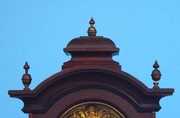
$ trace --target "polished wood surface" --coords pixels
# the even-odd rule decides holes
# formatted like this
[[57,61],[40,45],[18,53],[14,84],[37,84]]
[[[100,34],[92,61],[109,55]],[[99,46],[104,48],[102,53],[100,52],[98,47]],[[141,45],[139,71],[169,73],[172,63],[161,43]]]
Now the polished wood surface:
[[125,118],[155,118],[155,112],[158,112],[161,108],[159,103],[160,99],[166,96],[172,95],[175,89],[167,88],[161,88],[159,87],[149,88],[142,83],[141,81],[129,74],[123,71],[120,64],[112,59],[113,56],[119,53],[119,49],[116,46],[111,39],[104,37],[100,36],[96,36],[96,30],[94,26],[93,26],[95,22],[91,20],[90,23],[90,27],[88,30],[88,36],[83,36],[72,39],[64,49],[65,53],[70,54],[72,58],[68,61],[63,64],[61,71],[55,74],[48,78],[37,86],[34,90],[29,89],[17,90],[11,90],[8,92],[11,97],[16,97],[24,102],[24,106],[22,111],[29,114],[29,118],[58,118],[66,111],[76,105],[81,104],[87,102],[97,102],[107,104],[118,110],[119,112],[124,114]]

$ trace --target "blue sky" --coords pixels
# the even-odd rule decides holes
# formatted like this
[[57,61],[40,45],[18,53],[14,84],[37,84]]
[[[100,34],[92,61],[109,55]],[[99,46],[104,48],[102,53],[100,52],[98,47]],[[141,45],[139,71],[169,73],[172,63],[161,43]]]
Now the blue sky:
[[11,89],[22,89],[21,76],[22,78],[23,71],[22,67],[25,61],[28,61],[31,66],[30,72],[33,79],[31,86],[31,88],[35,88],[38,84],[44,80],[49,76],[61,70],[62,63],[70,58],[70,57],[64,54],[63,49],[72,38],[82,35],[87,35],[86,33],[90,17],[94,17],[96,23],[97,35],[102,35],[111,38],[120,48],[120,54],[113,59],[117,61],[122,65],[122,69],[133,75],[145,83],[148,87],[152,88],[152,81],[150,76],[152,69],[152,65],[156,59],[159,61],[162,78],[160,82],[160,87],[165,88],[172,87],[176,90],[173,96],[162,99],[161,102],[162,109],[157,114],[158,118],[176,117],[176,115],[180,112],[176,106],[179,102],[180,96],[179,76],[180,68],[180,0],[0,0],[0,52],[1,56],[0,61],[0,90],[1,116],[8,118],[25,118],[28,116],[21,111],[23,103],[16,99],[11,98],[7,95],[7,91]]

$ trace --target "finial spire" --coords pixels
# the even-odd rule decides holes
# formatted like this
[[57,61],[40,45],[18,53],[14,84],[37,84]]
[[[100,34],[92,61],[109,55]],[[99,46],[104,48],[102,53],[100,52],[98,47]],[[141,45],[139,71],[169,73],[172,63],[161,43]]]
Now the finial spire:
[[94,18],[93,20],[92,16],[89,22],[90,26],[88,29],[88,36],[96,36],[96,32],[97,33],[95,26],[94,28],[95,23]]
[[159,66],[157,59],[153,65],[154,70],[152,72],[151,76],[154,81],[153,84],[154,84],[153,89],[155,88],[159,88],[158,83],[159,85],[159,81],[161,78],[161,73],[159,69],[158,70]]
[[24,69],[26,74],[28,74],[28,71],[30,67],[28,64],[28,62],[25,62]]
[[24,65],[24,67],[23,65],[25,72],[26,73],[24,73],[22,78],[22,82],[24,86],[24,90],[30,90],[29,87],[30,84],[32,79],[30,73],[29,75],[28,71],[30,68],[30,67],[26,61]]
[[158,69],[159,67],[158,61],[156,59],[154,65],[153,63],[153,68]]

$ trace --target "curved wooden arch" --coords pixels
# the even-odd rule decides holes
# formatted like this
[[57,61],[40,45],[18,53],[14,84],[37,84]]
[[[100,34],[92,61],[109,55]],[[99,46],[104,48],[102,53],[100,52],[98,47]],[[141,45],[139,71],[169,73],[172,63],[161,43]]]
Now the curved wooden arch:
[[159,100],[163,97],[172,94],[173,90],[169,89],[160,89],[157,91],[153,91],[153,89],[151,89],[147,88],[144,84],[132,76],[122,71],[118,72],[106,69],[100,68],[92,69],[94,68],[84,68],[79,69],[66,71],[62,71],[52,76],[40,84],[32,91],[27,92],[23,91],[9,91],[9,93],[12,97],[16,97],[20,99],[24,102],[24,106],[23,111],[27,113],[40,113],[47,112],[49,108],[59,100],[65,96],[74,92],[81,90],[87,90],[91,89],[102,90],[108,91],[125,99],[139,112],[150,112],[157,111],[160,109]]

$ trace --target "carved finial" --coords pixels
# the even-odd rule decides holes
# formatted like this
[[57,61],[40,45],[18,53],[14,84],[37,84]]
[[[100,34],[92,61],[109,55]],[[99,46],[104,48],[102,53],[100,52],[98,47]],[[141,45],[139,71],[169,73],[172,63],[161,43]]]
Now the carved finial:
[[159,67],[159,65],[156,59],[154,65],[153,63],[153,68],[158,69]]
[[153,88],[159,88],[158,83],[159,85],[159,81],[161,78],[161,73],[158,68],[159,68],[159,64],[158,64],[157,60],[156,60],[153,66],[154,70],[152,72],[151,76],[154,81],[153,84],[154,84]]
[[28,74],[28,71],[30,67],[28,64],[28,62],[25,62],[24,69],[26,74]]
[[89,23],[92,27],[95,23],[94,19],[93,18],[92,16],[89,22]]
[[30,68],[30,67],[26,61],[24,67],[25,72],[22,77],[22,81],[24,86],[24,90],[30,90],[29,87],[30,84],[32,79],[30,73],[29,75],[28,71]]
[[97,32],[95,27],[94,26],[95,22],[93,18],[91,18],[89,22],[90,26],[88,29],[88,36],[96,36],[96,34]]

